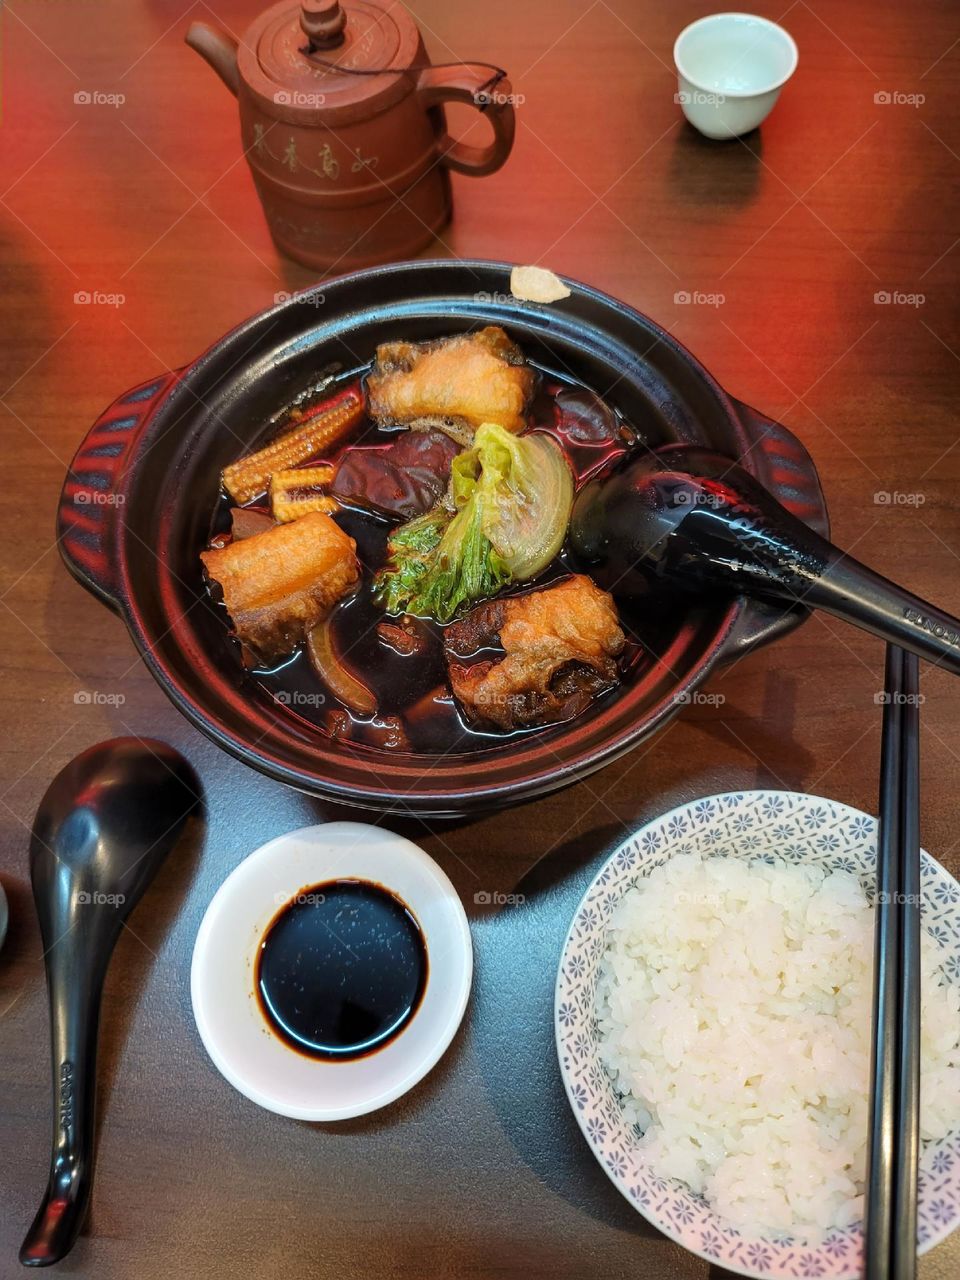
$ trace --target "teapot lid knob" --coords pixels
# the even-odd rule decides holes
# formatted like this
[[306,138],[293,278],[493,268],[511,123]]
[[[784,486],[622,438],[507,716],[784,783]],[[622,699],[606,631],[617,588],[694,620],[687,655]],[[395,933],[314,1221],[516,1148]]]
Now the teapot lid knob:
[[343,42],[346,16],[338,0],[302,0],[301,9],[300,25],[309,42],[310,50],[336,47]]

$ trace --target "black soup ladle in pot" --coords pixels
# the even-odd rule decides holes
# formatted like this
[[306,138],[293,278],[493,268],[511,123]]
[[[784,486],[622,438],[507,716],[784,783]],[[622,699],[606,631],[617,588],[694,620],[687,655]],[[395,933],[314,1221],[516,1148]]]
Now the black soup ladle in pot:
[[20,1250],[20,1261],[27,1266],[47,1266],[60,1260],[72,1249],[88,1209],[93,1174],[97,1039],[102,988],[110,957],[125,921],[175,843],[187,818],[199,802],[199,784],[184,757],[161,741],[123,738],[102,743],[81,753],[56,776],[41,801],[33,827],[30,848],[31,879],[44,950],[50,1008],[53,1079],[53,1142],[49,1182],[42,1204]]
[[609,476],[591,481],[576,498],[571,521],[571,543],[575,556],[599,583],[618,596],[644,594],[658,581],[699,592],[717,588],[826,611],[960,675],[960,621],[915,596],[840,550],[800,521],[735,461],[700,447],[673,445],[632,459]]

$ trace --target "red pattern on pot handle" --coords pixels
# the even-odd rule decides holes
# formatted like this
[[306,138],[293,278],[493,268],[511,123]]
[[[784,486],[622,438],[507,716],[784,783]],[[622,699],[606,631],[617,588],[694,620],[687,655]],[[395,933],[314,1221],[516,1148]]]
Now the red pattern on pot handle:
[[58,543],[64,563],[73,576],[111,608],[119,612],[121,600],[114,553],[116,526],[123,517],[123,483],[132,446],[155,408],[182,374],[178,371],[163,374],[124,393],[98,418],[83,440],[70,466],[60,496],[57,524]]

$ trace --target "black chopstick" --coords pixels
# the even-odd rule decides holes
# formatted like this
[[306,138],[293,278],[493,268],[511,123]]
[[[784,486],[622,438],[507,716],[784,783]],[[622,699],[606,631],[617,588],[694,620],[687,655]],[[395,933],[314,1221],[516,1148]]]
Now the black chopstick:
[[899,989],[900,917],[894,906],[900,891],[899,841],[901,805],[900,775],[901,763],[903,704],[899,696],[903,677],[903,651],[895,646],[887,646],[880,777],[880,818],[877,850],[875,948],[871,1083],[871,1102],[865,1210],[866,1280],[890,1280],[894,1216],[895,1113],[898,1098],[895,1083],[899,1029]]
[[897,1280],[909,1280],[916,1275],[917,1208],[917,1171],[919,1155],[920,1014],[920,891],[919,778],[919,683],[918,660],[914,654],[903,653],[902,789],[901,804],[901,881],[904,898],[901,910],[901,978],[898,1098],[897,1157],[894,1203],[896,1207],[893,1237],[893,1277]]
[[868,1138],[868,1168],[865,1212],[866,1280],[912,1280],[916,1272],[916,1206],[919,1141],[919,687],[917,658],[892,645],[887,651],[881,763],[880,812],[877,859],[877,889],[871,1085],[871,1120]]

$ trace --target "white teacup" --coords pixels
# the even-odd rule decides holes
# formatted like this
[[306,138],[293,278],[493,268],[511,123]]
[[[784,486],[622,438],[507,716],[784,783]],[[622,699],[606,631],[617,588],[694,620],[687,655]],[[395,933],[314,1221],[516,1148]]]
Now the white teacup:
[[732,12],[709,15],[688,25],[677,38],[673,52],[678,74],[678,100],[687,119],[705,136],[716,139],[734,138],[759,126],[773,108],[782,87],[797,68],[798,48],[787,30],[760,16]]

